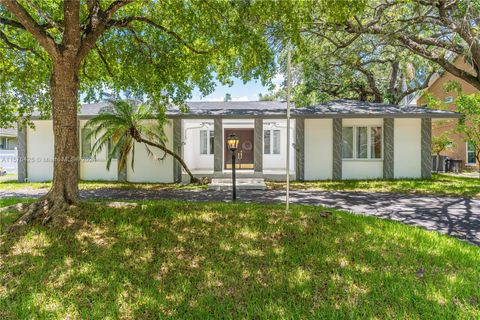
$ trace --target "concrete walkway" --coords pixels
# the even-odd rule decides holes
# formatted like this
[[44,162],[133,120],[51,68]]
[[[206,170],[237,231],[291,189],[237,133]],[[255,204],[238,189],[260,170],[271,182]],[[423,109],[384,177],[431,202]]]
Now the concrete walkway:
[[[406,224],[423,227],[429,230],[433,230],[459,238],[480,246],[480,200],[422,195],[412,195],[389,193],[352,192],[304,191],[291,191],[291,203],[315,205],[321,205],[367,215],[399,221]],[[97,189],[95,190],[81,190],[81,197],[85,199],[114,199],[137,200],[172,199],[190,201],[230,201],[230,192],[208,190],[136,190]],[[238,190],[238,200],[246,202],[273,203],[282,202],[286,199],[284,191],[268,190],[264,191]],[[0,198],[9,197],[38,197],[44,194],[48,190],[42,189],[25,189],[27,190],[0,191]]]

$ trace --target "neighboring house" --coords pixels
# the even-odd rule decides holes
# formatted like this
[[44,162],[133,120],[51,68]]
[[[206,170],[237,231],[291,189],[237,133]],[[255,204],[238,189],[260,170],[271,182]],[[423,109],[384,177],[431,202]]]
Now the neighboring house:
[[8,173],[17,173],[17,149],[16,151],[18,145],[17,140],[17,128],[10,128],[4,129],[0,128],[0,167]]
[[[293,108],[291,114],[290,172],[292,179],[302,180],[381,179],[431,177],[431,120],[459,117],[456,113],[415,107],[403,107],[354,101],[341,100],[307,108]],[[167,110],[167,116],[172,122],[164,129],[168,139],[167,146],[181,154],[194,174],[199,177],[231,177],[231,156],[226,147],[226,138],[233,132],[240,138],[238,154],[238,174],[242,177],[257,177],[280,180],[285,178],[287,145],[286,112],[286,102],[189,102],[189,112],[183,113],[177,109]],[[108,172],[106,168],[106,150],[92,158],[90,150],[93,141],[86,139],[86,133],[83,128],[88,119],[97,116],[106,103],[83,105],[79,115],[80,154],[82,158],[80,165],[80,178],[87,180],[110,180],[125,179],[131,182],[178,182],[186,178],[178,164],[170,156],[160,160],[150,157],[145,147],[137,144],[135,148],[135,168],[131,169],[129,160],[126,170],[118,176],[115,162]],[[19,134],[22,144],[20,159],[29,159],[19,164],[19,180],[42,181],[51,179],[53,171],[53,133],[51,120],[41,120],[34,118],[35,129],[28,128]],[[159,150],[156,155],[160,158],[164,155]]]
[[10,128],[4,129],[0,128],[0,150],[15,150],[17,147],[17,129],[15,128]]
[[[462,160],[465,168],[475,169],[479,164],[476,163],[475,154],[475,149],[473,144],[469,143],[462,134],[453,132],[457,124],[457,120],[450,120],[446,121],[441,121],[432,126],[432,133],[435,137],[446,131],[451,132],[450,136],[455,146],[441,153],[451,159]],[[477,93],[480,91],[465,81],[458,78],[447,72],[436,76],[432,79],[429,86],[422,97],[417,100],[417,106],[425,106],[427,102],[426,94],[430,94],[435,98],[444,101],[450,111],[456,111],[456,106],[454,102],[457,96],[455,92],[445,92],[444,88],[445,84],[452,80],[457,81],[461,86],[465,94]],[[459,68],[473,72],[472,66],[465,62],[463,58],[460,57],[455,60],[455,65]]]

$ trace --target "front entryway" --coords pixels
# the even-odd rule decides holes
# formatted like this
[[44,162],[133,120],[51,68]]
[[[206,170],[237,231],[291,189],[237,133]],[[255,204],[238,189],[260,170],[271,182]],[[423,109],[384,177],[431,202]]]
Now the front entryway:
[[236,153],[236,169],[250,170],[254,169],[254,128],[229,128],[224,130],[224,169],[232,169],[232,157],[231,153],[228,149],[226,141],[229,135],[234,134],[238,137],[239,140],[238,149]]

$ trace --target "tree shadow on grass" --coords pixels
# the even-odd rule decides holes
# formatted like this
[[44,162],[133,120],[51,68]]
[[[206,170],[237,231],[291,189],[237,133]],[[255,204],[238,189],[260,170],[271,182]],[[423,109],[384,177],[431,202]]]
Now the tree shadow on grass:
[[371,318],[429,318],[474,317],[480,314],[480,296],[478,290],[480,257],[479,248],[437,234],[387,221],[337,212],[329,214],[319,207],[294,206],[291,213],[286,214],[282,206],[208,203],[146,202],[135,208],[117,209],[88,204],[49,227],[37,226],[26,228],[8,237],[2,234],[0,273],[0,309],[3,317],[103,318],[107,317],[140,319],[173,318]]

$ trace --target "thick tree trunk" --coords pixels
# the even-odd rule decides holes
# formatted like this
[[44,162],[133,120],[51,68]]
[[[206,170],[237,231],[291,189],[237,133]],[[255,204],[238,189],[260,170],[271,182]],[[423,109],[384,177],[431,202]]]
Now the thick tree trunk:
[[17,224],[25,224],[37,218],[38,216],[43,215],[48,219],[54,214],[64,210],[79,200],[78,182],[79,178],[79,156],[77,126],[77,112],[79,81],[75,65],[67,59],[62,59],[62,61],[54,64],[53,71],[51,78],[51,86],[52,108],[54,140],[54,158],[53,183],[49,192],[36,203],[32,204],[27,211],[17,222]]
[[52,188],[48,195],[53,200],[59,200],[71,204],[78,202],[79,158],[77,116],[79,81],[76,69],[71,63],[66,63],[55,67],[51,81],[51,88],[53,111],[53,122],[55,153],[54,171]]

